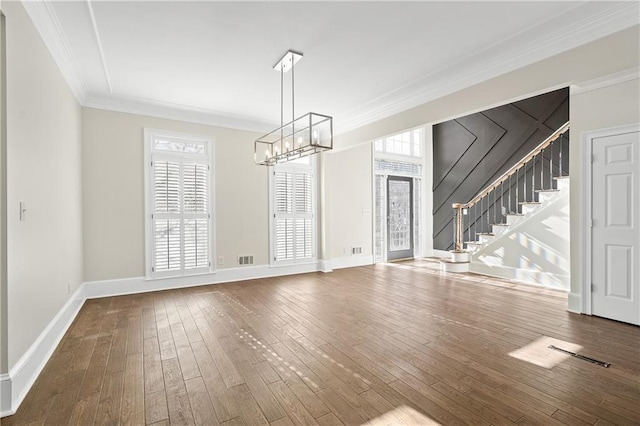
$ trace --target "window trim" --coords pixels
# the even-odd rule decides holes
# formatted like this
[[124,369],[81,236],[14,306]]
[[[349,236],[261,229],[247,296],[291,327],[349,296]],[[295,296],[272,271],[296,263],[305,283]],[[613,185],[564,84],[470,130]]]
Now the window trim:
[[269,203],[269,267],[283,267],[295,265],[316,264],[318,257],[319,246],[318,235],[318,169],[318,163],[315,156],[308,156],[310,163],[309,167],[312,177],[312,181],[311,185],[312,189],[312,237],[313,257],[300,260],[295,259],[280,261],[275,260],[276,248],[275,221],[275,197],[274,178],[276,170],[292,170],[301,166],[295,163],[283,163],[268,167]]
[[[144,187],[145,209],[144,213],[145,229],[145,280],[152,280],[170,278],[175,278],[215,273],[216,246],[216,203],[215,196],[216,192],[214,163],[215,153],[215,140],[211,137],[164,130],[151,128],[144,128]],[[152,216],[153,212],[151,188],[152,184],[151,174],[152,170],[151,164],[153,155],[164,157],[201,158],[203,156],[186,153],[173,153],[162,151],[154,151],[153,142],[156,137],[162,137],[190,142],[204,143],[206,148],[207,163],[209,167],[209,189],[208,206],[210,214],[209,221],[209,259],[210,265],[205,272],[201,271],[193,273],[185,273],[183,269],[177,273],[163,273],[159,274],[152,271],[153,237],[153,223]]]

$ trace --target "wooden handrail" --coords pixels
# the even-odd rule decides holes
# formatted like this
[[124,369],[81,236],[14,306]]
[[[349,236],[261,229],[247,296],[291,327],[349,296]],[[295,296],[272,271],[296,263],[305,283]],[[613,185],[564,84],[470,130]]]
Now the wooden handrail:
[[513,166],[492,183],[479,193],[471,200],[462,206],[467,209],[474,206],[476,204],[483,198],[523,167],[524,165],[541,152],[557,139],[570,128],[570,123],[567,122],[559,128],[551,135]]

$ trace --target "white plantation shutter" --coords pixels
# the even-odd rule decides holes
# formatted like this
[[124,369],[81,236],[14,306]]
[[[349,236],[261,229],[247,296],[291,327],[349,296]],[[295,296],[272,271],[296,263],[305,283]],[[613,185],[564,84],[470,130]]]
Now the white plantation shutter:
[[180,166],[179,162],[163,161],[157,161],[153,164],[154,182],[154,200],[155,198],[154,209],[155,213],[180,213]]
[[276,261],[290,260],[294,260],[294,242],[293,223],[293,219],[289,218],[275,218],[275,229],[276,251],[275,255]]
[[275,176],[274,180],[275,184],[275,212],[281,214],[288,214],[293,213],[293,173],[285,172],[275,172]]
[[179,271],[181,267],[180,238],[180,219],[162,219],[156,218],[154,221],[154,232],[155,238],[154,242],[155,248],[155,270],[160,272],[165,271]]
[[183,164],[184,186],[184,195],[185,213],[208,213],[208,167],[206,163],[199,163],[191,161],[187,161]]
[[313,169],[309,166],[287,166],[276,166],[273,179],[273,206],[274,262],[279,263],[294,263],[300,261],[311,261],[314,256],[313,195]]
[[184,197],[184,269],[189,270],[199,268],[208,268],[209,264],[209,236],[208,217],[209,181],[208,176],[209,172],[207,164],[184,160],[183,165]]
[[295,235],[296,235],[295,255],[296,259],[311,258],[313,257],[312,232],[312,219],[308,218],[309,219],[296,219]]
[[295,209],[296,215],[295,236],[296,240],[295,245],[295,255],[296,259],[313,258],[312,245],[313,237],[312,220],[313,216],[312,207],[312,174],[308,172],[306,173],[296,173],[294,178],[295,182]]
[[151,138],[150,202],[152,240],[150,244],[151,254],[151,270],[153,277],[209,272],[211,264],[211,220],[210,215],[211,195],[209,161],[207,154],[206,144],[195,142],[182,142],[175,138],[168,143],[164,140]]
[[160,160],[153,162],[153,187],[154,205],[153,224],[154,246],[154,257],[155,271],[179,271],[181,267],[181,222],[180,214],[181,210],[180,197],[180,165],[179,161]]
[[208,219],[185,219],[184,224],[184,269],[186,270],[205,267],[209,267],[208,242]]

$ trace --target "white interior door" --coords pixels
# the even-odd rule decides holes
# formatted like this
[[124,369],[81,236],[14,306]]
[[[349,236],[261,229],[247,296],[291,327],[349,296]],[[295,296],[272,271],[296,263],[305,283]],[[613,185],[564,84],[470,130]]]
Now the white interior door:
[[612,132],[612,134],[592,139],[592,208],[591,275],[592,283],[591,306],[592,314],[612,319],[640,325],[640,222],[640,132],[636,131]]

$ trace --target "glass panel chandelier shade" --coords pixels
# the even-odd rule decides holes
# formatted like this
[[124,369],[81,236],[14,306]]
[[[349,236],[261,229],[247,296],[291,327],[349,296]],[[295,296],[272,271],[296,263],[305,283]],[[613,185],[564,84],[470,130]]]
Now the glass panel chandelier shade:
[[333,134],[332,117],[315,113],[308,113],[255,140],[255,163],[261,165],[274,165],[317,153],[326,150],[333,149]]
[[254,145],[254,160],[256,164],[269,166],[293,160],[333,148],[333,130],[332,117],[322,114],[310,112],[295,119],[294,78],[294,65],[303,57],[302,53],[289,50],[273,67],[282,74],[291,71],[291,84],[292,96],[291,100],[292,120],[285,125],[282,112],[284,104],[283,90],[284,86],[284,78],[281,76],[281,126],[255,140]]

